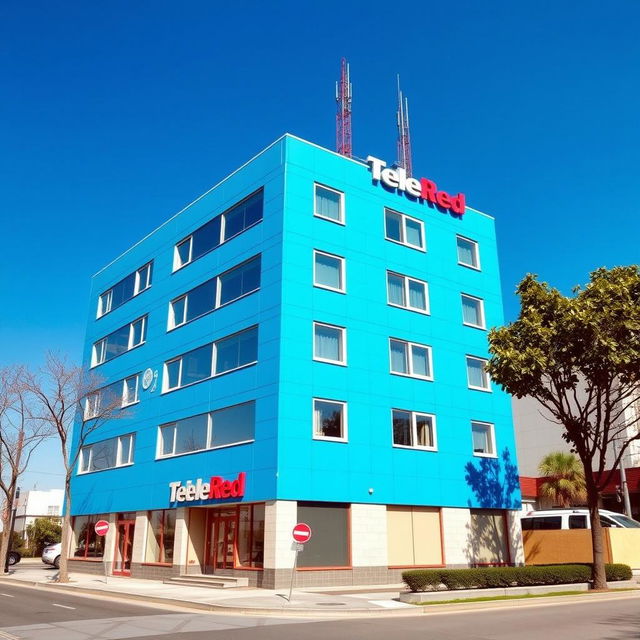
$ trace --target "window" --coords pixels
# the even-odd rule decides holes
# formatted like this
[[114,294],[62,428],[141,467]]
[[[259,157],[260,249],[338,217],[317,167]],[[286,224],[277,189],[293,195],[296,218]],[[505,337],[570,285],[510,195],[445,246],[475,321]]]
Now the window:
[[387,271],[387,292],[388,304],[424,313],[429,313],[428,294],[428,286],[426,282],[396,273]]
[[148,512],[148,518],[147,537],[145,551],[145,561],[149,563],[173,564],[173,550],[175,534],[175,510],[159,510]]
[[496,449],[495,444],[494,426],[489,423],[474,421],[473,420],[471,424],[472,428],[473,452],[476,456],[495,457],[495,453]]
[[113,332],[104,338],[94,343],[92,351],[92,362],[91,366],[96,366],[112,359],[144,343],[146,336],[146,315]]
[[78,473],[85,473],[105,470],[127,465],[133,464],[133,446],[135,434],[127,434],[82,447],[80,452]]
[[334,503],[329,504],[323,503],[297,502],[297,521],[308,523],[313,533],[312,537],[304,546],[303,550],[298,553],[298,567],[346,567],[350,566],[349,541],[349,505]]
[[111,413],[118,407],[123,407],[138,402],[138,383],[139,373],[127,378],[108,385],[88,394],[85,399],[84,420],[88,420],[97,417],[101,415],[105,416]]
[[443,566],[441,520],[440,509],[427,507],[387,506],[387,530],[388,562],[390,566],[402,567],[407,566]]
[[237,546],[238,566],[259,568],[263,567],[264,550],[265,504],[254,504],[252,505],[239,505]]
[[122,305],[151,286],[152,270],[152,262],[150,262],[127,276],[116,284],[111,288],[100,295],[98,301],[97,317],[99,318]]
[[490,382],[488,373],[485,368],[488,360],[472,356],[466,356],[467,375],[468,381],[468,387],[471,389],[486,391],[491,391]]
[[568,521],[569,529],[588,529],[586,515],[570,515]]
[[61,508],[57,505],[49,505],[47,508],[47,515],[50,516],[61,516],[60,512]]
[[255,436],[255,402],[251,401],[207,413],[186,418],[160,426],[158,443],[157,458],[170,457],[193,452],[224,447],[253,441]]
[[536,516],[532,517],[523,517],[521,520],[521,524],[523,531],[532,530],[560,530],[562,527],[562,520],[561,516]]
[[261,221],[263,217],[263,190],[262,188],[200,227],[191,234],[175,245],[174,258],[173,271],[179,269],[192,262]]
[[345,282],[345,261],[342,257],[314,250],[314,286],[335,291],[344,293],[346,289]]
[[415,219],[390,209],[385,209],[385,235],[386,239],[417,249],[425,251],[424,232],[424,226],[422,221]]
[[203,346],[181,355],[169,361],[165,362],[163,382],[163,391],[168,391],[176,389],[253,364],[257,363],[258,328],[255,326],[248,329]]
[[463,317],[463,324],[467,326],[483,329],[485,329],[484,307],[482,299],[465,294],[461,294]]
[[313,399],[313,425],[314,423],[313,437],[317,439],[323,439],[347,441],[346,414],[346,402],[320,399]]
[[73,522],[73,557],[77,559],[94,559],[103,557],[105,544],[105,536],[98,536],[95,532],[94,526],[98,521],[108,519],[106,513],[101,515],[79,516],[74,517]]
[[259,255],[205,282],[170,302],[168,329],[172,329],[182,325],[259,289],[260,285],[260,270],[261,260]]
[[478,243],[470,239],[458,235],[456,238],[457,248],[458,264],[478,270],[480,270],[480,264],[478,248]]
[[122,405],[125,406],[133,404],[138,402],[138,383],[139,379],[138,375],[127,377],[123,382],[123,388]]
[[336,364],[346,365],[346,329],[342,327],[326,324],[313,322],[314,336],[314,360]]
[[432,450],[436,450],[435,416],[423,413],[394,409],[392,412],[392,420],[393,442],[394,446]]
[[344,193],[315,183],[315,196],[314,215],[337,223],[344,224]]
[[390,338],[389,342],[390,346],[390,369],[392,373],[429,380],[433,380],[431,357],[431,348],[427,346]]

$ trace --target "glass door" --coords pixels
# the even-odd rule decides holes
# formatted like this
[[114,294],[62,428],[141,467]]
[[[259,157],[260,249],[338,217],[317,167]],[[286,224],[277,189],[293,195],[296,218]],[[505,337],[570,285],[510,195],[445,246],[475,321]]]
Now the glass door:
[[135,520],[118,520],[116,527],[116,544],[113,571],[113,575],[118,575],[129,576],[130,573],[135,524]]
[[209,514],[209,521],[207,529],[208,536],[206,569],[214,572],[218,569],[233,569],[235,564],[236,542],[236,535],[237,513],[235,509],[231,510],[211,510]]

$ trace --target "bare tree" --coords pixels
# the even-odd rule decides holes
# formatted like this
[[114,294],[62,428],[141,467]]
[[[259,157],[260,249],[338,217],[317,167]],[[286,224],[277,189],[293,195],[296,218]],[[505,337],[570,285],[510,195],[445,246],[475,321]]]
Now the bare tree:
[[1,571],[4,572],[5,562],[9,549],[12,511],[19,479],[27,467],[34,451],[41,442],[53,434],[49,426],[37,420],[32,416],[29,401],[28,384],[29,374],[23,366],[0,368],[0,489],[5,507],[2,511],[2,534],[0,538],[0,553]]
[[89,374],[82,368],[68,363],[67,359],[52,353],[48,353],[45,365],[38,374],[31,377],[28,387],[35,400],[38,419],[58,436],[60,441],[62,458],[65,470],[64,490],[65,502],[63,517],[59,578],[59,582],[68,582],[68,560],[72,535],[71,522],[71,483],[74,472],[81,458],[81,452],[88,438],[108,422],[122,417],[123,391],[119,394],[114,393],[113,385],[101,388],[101,381],[97,376]]

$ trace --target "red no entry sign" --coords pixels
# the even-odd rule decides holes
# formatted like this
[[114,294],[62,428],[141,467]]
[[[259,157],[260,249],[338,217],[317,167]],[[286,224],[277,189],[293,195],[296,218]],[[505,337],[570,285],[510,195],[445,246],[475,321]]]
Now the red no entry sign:
[[101,520],[97,522],[96,523],[94,527],[95,533],[100,536],[105,536],[109,529],[109,524],[106,520]]
[[300,543],[304,543],[308,542],[312,535],[311,529],[309,525],[305,523],[297,523],[293,529],[292,533],[294,541]]

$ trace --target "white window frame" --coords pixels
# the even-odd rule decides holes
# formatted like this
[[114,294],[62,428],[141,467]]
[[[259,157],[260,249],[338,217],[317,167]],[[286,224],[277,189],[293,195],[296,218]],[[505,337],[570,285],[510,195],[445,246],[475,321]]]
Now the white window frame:
[[[430,451],[434,452],[438,450],[437,443],[437,436],[436,415],[421,411],[412,411],[395,407],[391,411],[391,441],[394,448],[406,449],[413,450]],[[422,416],[430,418],[432,422],[433,446],[425,446],[416,444],[408,445],[397,444],[394,442],[393,423],[393,411],[403,412],[410,414],[412,440],[415,444],[418,440],[417,433],[417,420],[418,416]]]
[[[193,238],[193,233],[174,245],[173,273],[174,272],[186,266],[192,262]],[[179,247],[188,242],[189,244],[188,258],[185,262],[181,263],[180,258]]]
[[[472,451],[474,456],[478,457],[497,458],[497,451],[495,435],[495,425],[489,422],[478,420],[471,420],[471,431],[470,429],[471,437]],[[493,452],[489,453],[474,452],[473,435],[473,429],[474,425],[481,425],[487,428],[488,434],[488,441]]]
[[[168,322],[168,330],[174,329],[184,325],[187,321],[188,297],[188,292],[177,297],[170,301],[169,305]],[[176,318],[175,313],[174,304],[178,302],[184,298],[184,306],[183,317],[180,322],[176,322]],[[216,291],[216,296],[218,295]]]
[[[136,375],[129,376],[123,380],[122,399],[122,407],[130,406],[139,402],[139,374],[134,374]],[[135,379],[134,399],[130,402],[126,402],[127,392],[127,380],[131,380],[132,378]]]
[[[129,330],[128,351],[136,347],[143,345],[146,341],[146,316],[143,316],[131,322],[129,326]],[[133,342],[135,333],[134,326],[137,322],[141,322],[141,329],[140,333],[141,337],[141,341],[135,344]]]
[[[456,252],[457,260],[457,264],[477,271],[481,271],[481,266],[479,250],[479,243],[476,241],[463,235],[457,234],[456,237]],[[474,256],[477,263],[477,266],[460,261],[458,250],[458,239],[461,239],[470,243],[474,245]]]
[[[387,278],[386,282],[387,292],[387,304],[394,307],[417,312],[426,315],[430,315],[429,287],[428,282],[390,270],[386,270]],[[404,297],[407,304],[403,306],[390,301],[390,295],[388,279],[389,275],[392,275],[403,279]],[[410,306],[410,292],[409,285],[410,281],[424,285],[426,309]]]
[[99,413],[100,405],[101,403],[100,390],[98,390],[88,394],[85,399],[85,403],[83,419],[86,421],[96,417]]
[[[163,392],[173,391],[182,388],[181,383],[182,372],[183,362],[183,354],[169,360],[164,363],[163,372]],[[178,382],[177,386],[173,387],[168,386],[169,379],[168,372],[168,366],[177,361],[179,362],[178,375]]]
[[[331,324],[325,322],[313,321],[313,360],[315,361],[343,366],[347,366],[347,335],[346,328],[341,326]],[[316,326],[320,326],[338,330],[340,333],[340,340],[343,359],[341,360],[333,360],[316,356],[315,347]]]
[[[115,466],[104,469],[90,471],[91,464],[93,456],[93,448],[95,445],[105,441],[104,440],[82,446],[79,455],[77,475],[83,475],[89,473],[93,473],[110,470],[133,465],[135,438],[135,432],[130,433],[106,439],[107,440],[116,439],[116,462]],[[122,440],[127,437],[130,439],[129,454],[128,460],[125,462],[122,461]],[[88,450],[88,457],[85,457],[87,448]]]
[[[314,287],[341,293],[346,293],[346,261],[344,257],[324,251],[313,249],[313,277]],[[318,282],[316,276],[316,255],[321,255],[336,259],[340,262],[340,277],[342,285],[342,288],[335,288]]]
[[[430,381],[434,381],[432,354],[432,350],[431,346],[419,343],[412,342],[398,338],[390,337],[388,342],[390,374]],[[391,343],[393,342],[401,343],[405,346],[409,371],[408,373],[397,372],[392,369]],[[414,346],[428,350],[427,353],[428,364],[431,375],[429,376],[424,376],[414,372],[413,357],[411,349]]]
[[[383,210],[384,235],[386,240],[406,247],[426,253],[427,249],[425,226],[423,221],[398,211],[390,207],[384,207]],[[401,219],[401,240],[397,240],[389,237],[387,234],[386,217],[387,211],[399,216]],[[406,230],[406,222],[408,219],[419,224],[421,236],[422,246],[418,246],[408,243],[406,240],[407,235]]]
[[[461,305],[463,325],[466,326],[483,330],[486,330],[486,322],[484,306],[484,299],[465,293],[461,293]],[[466,322],[464,318],[464,307],[463,302],[464,298],[465,298],[479,302],[479,313],[481,320],[481,324],[479,325],[474,324]]]
[[92,348],[92,366],[97,366],[105,362],[106,354],[106,342],[107,338],[105,337],[95,342]]
[[[156,453],[156,459],[163,459],[192,454],[215,449],[212,445],[212,427],[213,423],[212,414],[215,412],[207,412],[207,419],[206,443],[204,448],[178,453],[176,453],[177,427],[178,420],[163,424],[158,426],[157,444]],[[164,441],[163,443],[162,429],[171,426],[173,427],[173,437],[171,453],[162,454]],[[239,442],[227,445],[224,445],[224,447],[233,446],[237,444],[243,444]],[[197,416],[188,416],[185,419],[193,418]],[[215,447],[218,448],[224,448],[222,447]]]
[[[348,420],[347,413],[348,409],[346,401],[335,400],[330,398],[314,397],[312,400],[312,439],[331,442],[340,442],[344,443],[348,442]],[[316,401],[331,403],[342,406],[342,436],[337,438],[335,437],[325,436],[317,432],[315,421],[316,415],[315,405]]]
[[98,299],[98,303],[97,318],[100,318],[105,315],[111,311],[112,304],[113,288],[111,288],[101,294]]
[[[314,182],[313,189],[313,204],[314,216],[327,221],[344,226],[345,226],[345,203],[344,192],[329,186],[322,183]],[[340,195],[340,201],[339,205],[340,211],[340,215],[338,220],[322,215],[316,211],[316,189],[318,186],[322,188]]]
[[[147,289],[151,286],[150,277],[151,279],[151,262],[149,262],[136,270],[135,284],[134,289],[134,297]],[[144,286],[142,286],[142,275],[144,271],[146,273],[145,278]]]
[[488,361],[488,359],[470,355],[465,355],[465,363],[467,374],[467,378],[468,388],[474,390],[482,391],[490,393],[491,391],[491,380],[489,374],[483,366],[483,370],[487,386],[483,387],[472,385],[470,381],[468,361],[473,360],[480,362],[482,362],[485,366]]

